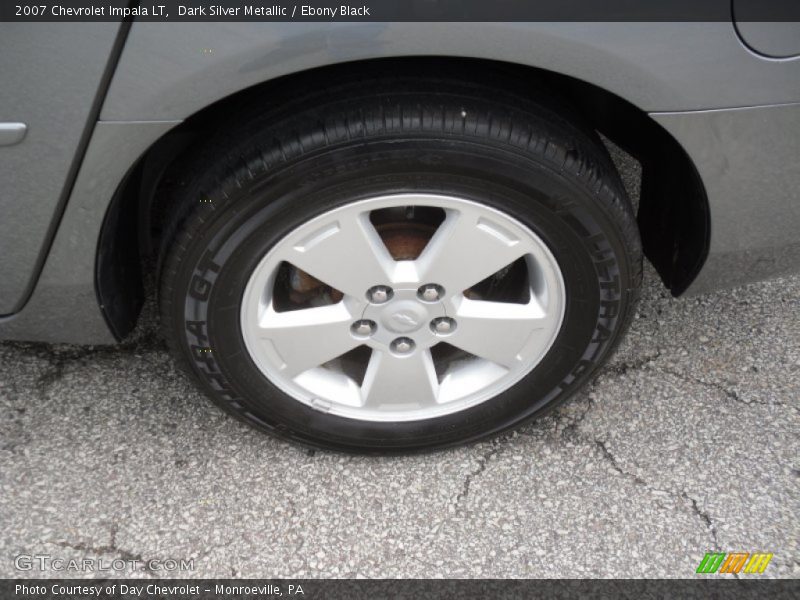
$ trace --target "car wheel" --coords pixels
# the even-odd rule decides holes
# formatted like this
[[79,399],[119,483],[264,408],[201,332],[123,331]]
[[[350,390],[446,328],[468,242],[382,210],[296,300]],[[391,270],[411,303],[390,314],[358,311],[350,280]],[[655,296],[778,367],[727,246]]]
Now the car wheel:
[[413,79],[347,83],[332,92],[309,94],[288,107],[246,114],[245,124],[207,142],[194,165],[194,177],[173,216],[173,234],[167,241],[159,289],[164,333],[178,356],[216,404],[255,427],[310,446],[365,452],[410,451],[469,442],[500,432],[543,414],[573,393],[606,359],[630,320],[641,279],[641,250],[633,214],[617,174],[599,138],[550,108],[481,86]]

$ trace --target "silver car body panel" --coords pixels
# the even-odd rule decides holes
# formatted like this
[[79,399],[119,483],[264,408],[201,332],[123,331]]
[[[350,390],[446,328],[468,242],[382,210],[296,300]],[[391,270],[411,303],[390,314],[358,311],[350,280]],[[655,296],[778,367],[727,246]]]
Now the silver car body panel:
[[680,142],[695,164],[706,188],[711,211],[711,240],[708,257],[702,269],[687,291],[691,294],[732,286],[800,269],[800,103],[765,107],[678,113],[663,113],[650,115]]
[[[197,111],[237,91],[280,76],[320,66],[370,58],[430,55],[486,58],[529,65],[569,75],[605,88],[650,113],[687,151],[701,176],[710,200],[712,240],[708,261],[688,291],[696,292],[739,283],[796,267],[794,231],[800,229],[798,151],[800,135],[800,60],[768,60],[751,51],[739,39],[731,23],[292,23],[172,23],[133,23],[51,249],[30,300],[18,314],[0,319],[0,338],[109,344],[115,340],[105,321],[95,291],[95,262],[101,226],[111,198],[130,167],[159,137]],[[41,248],[42,239],[28,241]]]
[[765,57],[780,59],[800,56],[800,23],[796,22],[742,22],[736,24],[736,29],[743,43],[755,52]]
[[[65,187],[83,135],[87,127],[91,109],[119,28],[119,23],[1,23],[0,28],[0,121],[5,125],[0,127],[0,257],[0,315],[15,312],[22,304],[38,271],[37,263],[45,256],[48,233],[55,224],[56,209],[68,191]],[[20,132],[20,123],[26,128]]]
[[74,186],[70,202],[65,212],[34,292],[22,311],[10,317],[0,318],[0,338],[39,341],[90,344],[112,343],[116,341],[103,316],[95,288],[95,263],[100,232],[110,200],[129,169],[153,141],[175,126],[178,122],[164,122],[112,123],[105,122],[97,124]]
[[314,23],[233,23],[137,23],[133,26],[101,114],[102,120],[154,120],[181,119],[238,90],[284,75],[330,64],[384,57],[413,56],[450,56],[489,59],[532,66],[568,75],[610,91],[646,111],[681,111],[800,102],[800,62],[766,61],[743,46],[730,23],[681,23]]

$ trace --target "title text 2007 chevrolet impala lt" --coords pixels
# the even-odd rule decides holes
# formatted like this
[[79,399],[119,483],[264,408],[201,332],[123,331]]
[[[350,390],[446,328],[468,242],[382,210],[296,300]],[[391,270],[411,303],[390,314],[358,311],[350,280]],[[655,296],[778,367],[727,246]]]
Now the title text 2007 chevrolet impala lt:
[[[0,339],[90,344],[113,344],[132,332],[150,281],[158,299],[161,329],[177,359],[218,406],[261,430],[308,445],[352,451],[409,451],[463,443],[496,434],[547,412],[581,387],[610,356],[633,316],[646,256],[673,294],[696,293],[797,270],[800,260],[800,38],[791,23],[736,23],[734,17],[716,22],[548,23],[154,23],[2,23],[0,31]],[[640,204],[635,212],[605,145],[604,137],[631,154],[642,166]]]

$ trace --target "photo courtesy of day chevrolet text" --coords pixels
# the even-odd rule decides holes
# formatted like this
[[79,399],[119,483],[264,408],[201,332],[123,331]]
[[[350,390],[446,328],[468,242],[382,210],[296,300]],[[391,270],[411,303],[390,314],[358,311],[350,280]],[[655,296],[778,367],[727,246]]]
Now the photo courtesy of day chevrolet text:
[[306,594],[301,583],[283,584],[235,585],[216,584],[212,586],[203,585],[159,583],[140,584],[108,582],[104,584],[68,584],[64,583],[31,585],[23,584],[15,584],[14,593],[20,597],[31,596],[46,596],[57,599],[61,597],[102,598],[112,597],[129,599],[140,598],[183,596],[197,596],[202,593],[213,594],[221,598],[232,596],[275,597],[302,597]]

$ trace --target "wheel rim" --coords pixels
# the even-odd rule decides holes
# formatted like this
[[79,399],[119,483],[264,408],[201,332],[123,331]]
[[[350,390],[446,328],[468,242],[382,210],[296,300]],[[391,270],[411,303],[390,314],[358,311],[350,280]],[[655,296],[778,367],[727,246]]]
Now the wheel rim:
[[[294,399],[326,414],[368,421],[411,421],[438,417],[462,411],[486,401],[518,382],[542,360],[558,334],[564,317],[565,287],[557,262],[545,243],[529,228],[498,210],[466,199],[436,194],[396,194],[365,199],[331,210],[301,225],[277,243],[257,264],[245,288],[240,313],[242,335],[253,362],[272,383]],[[427,240],[418,231],[431,232]],[[398,224],[390,220],[404,215]]]

